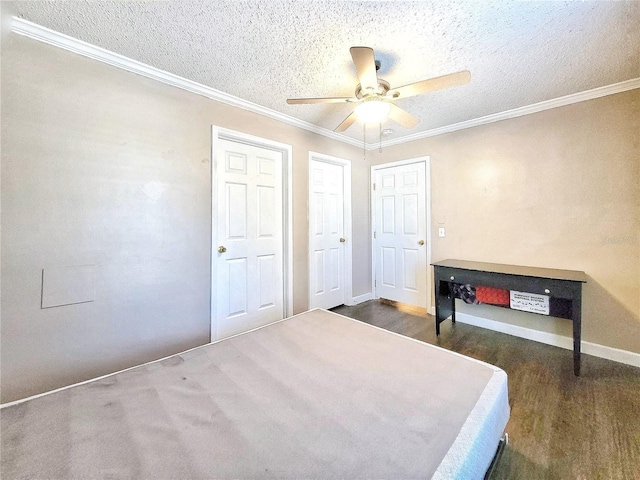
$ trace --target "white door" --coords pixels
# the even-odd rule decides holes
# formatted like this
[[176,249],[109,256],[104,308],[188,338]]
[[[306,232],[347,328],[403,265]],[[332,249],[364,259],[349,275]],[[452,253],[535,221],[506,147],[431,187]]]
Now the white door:
[[310,269],[309,273],[310,289],[309,308],[331,308],[345,303],[345,248],[346,240],[344,230],[344,166],[311,159],[309,163],[309,209]]
[[424,162],[417,162],[393,167],[376,169],[374,197],[375,205],[375,228],[374,232],[375,264],[375,296],[420,307],[427,308],[427,246],[426,201],[426,167]]
[[211,337],[219,339],[284,318],[283,253],[283,206],[282,183],[283,153],[277,151],[227,140],[217,140],[214,147],[215,162],[217,223],[214,227],[213,270],[215,303],[214,307],[216,335]]

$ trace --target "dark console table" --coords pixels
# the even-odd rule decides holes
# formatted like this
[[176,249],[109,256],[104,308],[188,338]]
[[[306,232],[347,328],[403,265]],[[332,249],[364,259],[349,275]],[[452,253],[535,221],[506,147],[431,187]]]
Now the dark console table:
[[575,376],[580,376],[581,315],[582,284],[587,282],[586,274],[580,271],[560,270],[488,263],[449,259],[432,264],[434,268],[436,317],[436,334],[440,335],[440,324],[450,316],[455,324],[455,300],[452,283],[469,284],[476,286],[483,286],[547,296],[570,301],[570,319],[573,323],[573,348],[574,372]]

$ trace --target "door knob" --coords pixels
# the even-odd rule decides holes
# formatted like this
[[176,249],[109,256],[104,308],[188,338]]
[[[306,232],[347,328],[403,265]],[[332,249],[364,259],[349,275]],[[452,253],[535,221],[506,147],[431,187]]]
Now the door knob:
[[346,239],[341,237],[339,241],[341,242],[339,243],[343,243],[346,242]]
[[225,253],[227,249],[223,246],[219,246],[218,249],[218,253]]
[[425,242],[424,240],[420,240],[419,239],[418,244],[422,246],[423,244],[424,246]]

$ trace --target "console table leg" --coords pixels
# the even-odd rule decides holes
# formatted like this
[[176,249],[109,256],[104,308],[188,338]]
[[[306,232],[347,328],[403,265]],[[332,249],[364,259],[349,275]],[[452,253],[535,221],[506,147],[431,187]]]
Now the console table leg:
[[451,312],[451,316],[452,324],[456,324],[455,313],[455,299],[453,286],[453,282],[449,284],[450,297],[451,305],[450,304]]
[[580,346],[580,334],[576,335],[575,330],[575,324],[574,327],[574,351],[573,355],[574,369],[574,376],[580,376],[581,359]]
[[447,280],[440,278],[436,269],[435,280],[435,290],[436,324],[436,335],[440,336],[440,324],[451,316],[453,324],[455,321],[455,300],[453,293],[452,284]]
[[572,300],[573,340],[573,350],[574,372],[574,376],[580,376],[581,358],[581,289],[574,293],[574,297]]

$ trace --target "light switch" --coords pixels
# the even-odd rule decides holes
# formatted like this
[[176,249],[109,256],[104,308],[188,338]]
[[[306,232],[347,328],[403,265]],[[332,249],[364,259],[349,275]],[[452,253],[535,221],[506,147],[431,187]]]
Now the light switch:
[[442,238],[446,237],[445,236],[445,228],[443,227],[439,227],[438,230],[438,236]]

